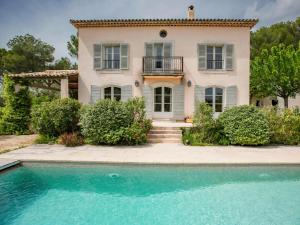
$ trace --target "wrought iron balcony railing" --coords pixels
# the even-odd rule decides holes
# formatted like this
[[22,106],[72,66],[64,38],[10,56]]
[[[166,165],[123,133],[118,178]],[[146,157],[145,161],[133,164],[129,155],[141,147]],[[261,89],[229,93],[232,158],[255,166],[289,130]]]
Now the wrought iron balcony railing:
[[108,70],[113,69],[111,70],[116,69],[120,69],[120,60],[103,60],[103,69],[107,69]]
[[207,67],[208,71],[210,69],[214,70],[217,69],[223,69],[223,60],[207,60]]
[[168,57],[148,56],[144,57],[143,58],[143,73],[158,74],[166,74],[170,75],[175,74],[182,74],[183,72],[183,57],[179,56]]

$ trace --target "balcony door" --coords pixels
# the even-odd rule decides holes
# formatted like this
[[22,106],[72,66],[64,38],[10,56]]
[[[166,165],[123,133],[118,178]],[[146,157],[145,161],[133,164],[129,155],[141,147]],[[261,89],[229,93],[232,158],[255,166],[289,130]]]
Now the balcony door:
[[172,57],[172,43],[161,43],[155,42],[157,43],[146,43],[146,59],[145,66],[147,71],[161,72],[170,71],[171,67]]
[[163,43],[154,43],[153,49],[154,51],[153,50],[154,62],[153,60],[154,65],[153,65],[155,70],[162,70],[163,68],[163,61],[164,51],[164,47]]
[[172,100],[172,92],[173,92],[172,88],[164,86],[162,86],[154,88],[154,99],[153,104],[154,102],[154,118],[172,118],[173,113],[171,112],[173,111],[172,108],[173,107]]

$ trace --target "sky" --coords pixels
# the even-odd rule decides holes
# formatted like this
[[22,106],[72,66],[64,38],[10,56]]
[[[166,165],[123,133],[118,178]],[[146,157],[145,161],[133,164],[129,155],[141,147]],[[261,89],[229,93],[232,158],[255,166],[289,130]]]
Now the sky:
[[69,22],[70,19],[106,19],[129,18],[186,18],[187,7],[194,4],[197,18],[259,18],[260,22],[257,24],[256,29],[262,26],[267,26],[277,22],[293,20],[300,15],[300,0],[0,0],[0,48],[7,48],[6,44],[11,39],[17,35],[31,34],[55,47],[55,58],[68,57],[67,42],[72,34],[76,34],[76,30]]

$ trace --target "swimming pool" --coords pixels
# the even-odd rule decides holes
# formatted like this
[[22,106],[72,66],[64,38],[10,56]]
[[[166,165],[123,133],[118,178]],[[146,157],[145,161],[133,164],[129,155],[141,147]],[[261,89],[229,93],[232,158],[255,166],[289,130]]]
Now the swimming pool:
[[268,224],[293,225],[300,224],[300,167],[197,167],[145,166],[91,166],[79,165],[27,164],[0,174],[0,224],[35,225],[39,224],[48,225],[158,225],[245,224]]

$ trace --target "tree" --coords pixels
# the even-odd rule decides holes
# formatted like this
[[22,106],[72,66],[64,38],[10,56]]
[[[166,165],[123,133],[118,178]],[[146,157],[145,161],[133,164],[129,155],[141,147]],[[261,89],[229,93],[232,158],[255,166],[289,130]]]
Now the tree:
[[[6,74],[4,77],[4,82],[3,95],[5,106],[1,108],[0,129],[0,134],[24,134],[28,133],[29,129],[30,120],[31,100],[29,94],[29,90],[28,85],[26,80],[19,79],[18,81],[10,79]],[[19,86],[18,91],[15,85],[18,84]]]
[[68,70],[73,68],[71,67],[73,67],[71,62],[69,58],[65,57],[63,57],[58,60],[56,60],[54,64],[51,68],[51,69],[60,70]]
[[71,35],[70,37],[70,41],[68,41],[67,46],[69,53],[70,56],[76,58],[78,57],[78,39],[77,35]]
[[2,48],[0,48],[0,75],[1,77],[4,71],[4,58],[7,53],[6,49]]
[[284,98],[284,105],[287,109],[288,105],[288,97],[295,97],[300,91],[300,49],[297,50],[291,45],[287,47],[281,43],[280,45],[272,47],[270,51],[266,49],[262,50],[261,54],[254,59],[251,63],[251,69],[250,86],[251,94],[256,97],[278,96]]
[[53,55],[55,48],[48,44],[40,40],[29,34],[22,36],[17,36],[8,42],[7,46],[10,50],[7,53],[4,58],[4,65],[5,69],[9,72],[17,73],[24,72],[31,72],[42,71],[46,69],[49,63],[51,63],[54,59]]
[[296,48],[298,47],[298,43],[300,39],[300,17],[298,17],[295,21],[291,21],[278,23],[273,25],[269,27],[263,27],[254,32],[251,33],[251,59],[253,59],[260,54],[260,52],[264,49],[271,50],[272,47],[281,44],[285,44],[285,46],[293,45],[295,49]]

